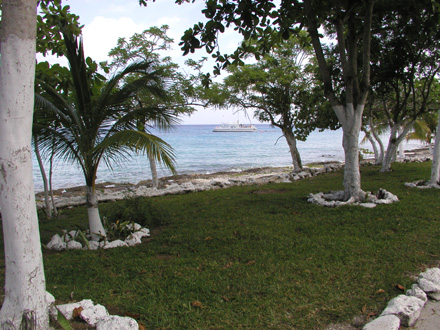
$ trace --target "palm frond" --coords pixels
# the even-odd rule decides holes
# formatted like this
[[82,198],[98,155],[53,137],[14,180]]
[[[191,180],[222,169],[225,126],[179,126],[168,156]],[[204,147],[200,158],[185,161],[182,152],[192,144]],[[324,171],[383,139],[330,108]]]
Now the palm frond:
[[138,108],[128,112],[123,116],[119,118],[114,124],[115,130],[120,130],[126,128],[134,129],[139,126],[137,124],[138,122],[144,125],[153,126],[161,130],[165,131],[169,130],[176,125],[180,124],[180,120],[176,117],[175,112],[171,110],[158,107],[145,107],[143,108]]
[[118,161],[115,157],[120,155],[114,152],[116,150],[120,151],[127,147],[130,151],[147,153],[160,163],[161,163],[175,174],[175,157],[173,149],[170,145],[155,135],[150,134],[136,130],[124,130],[115,133],[107,137],[99,144],[95,147],[94,152],[101,155],[103,159],[107,164],[112,162],[112,160]]
[[83,116],[87,116],[86,112],[91,102],[91,88],[87,73],[87,68],[83,48],[82,38],[78,41],[77,37],[70,32],[62,25],[61,29],[66,47],[66,56],[68,60],[74,88],[75,97],[77,101],[78,110],[82,113]]

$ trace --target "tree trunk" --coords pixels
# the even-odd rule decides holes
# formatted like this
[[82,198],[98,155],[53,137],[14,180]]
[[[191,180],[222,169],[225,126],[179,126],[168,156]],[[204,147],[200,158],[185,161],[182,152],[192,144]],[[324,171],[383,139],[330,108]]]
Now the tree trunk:
[[87,186],[87,204],[88,212],[89,226],[90,232],[92,239],[97,241],[107,236],[101,220],[98,207],[98,201],[95,190],[93,186]]
[[439,113],[439,120],[437,125],[435,141],[434,145],[433,156],[431,172],[430,184],[440,184],[440,131],[440,110]]
[[371,133],[376,141],[378,142],[380,151],[378,157],[376,158],[375,165],[380,165],[383,163],[384,155],[384,149],[385,149],[382,141],[380,137],[377,133],[374,127],[371,117],[370,118],[370,127]]
[[36,0],[4,0],[2,8],[2,26],[0,34],[1,48],[0,90],[0,203],[4,240],[5,262],[5,295],[0,314],[0,328],[5,329],[20,329],[23,319],[32,320],[34,330],[49,330],[48,306],[46,300],[45,280],[34,191],[31,156],[31,141],[34,93],[35,57],[36,23]]
[[302,165],[301,158],[299,152],[297,148],[297,142],[295,137],[292,131],[288,129],[284,130],[283,131],[286,140],[289,147],[290,153],[291,154],[293,167],[295,172],[298,172],[302,170]]
[[403,128],[403,129],[398,135],[400,124],[395,124],[391,127],[391,131],[388,145],[380,172],[386,172],[391,170],[391,165],[395,158],[398,146],[403,140],[411,128],[413,123],[412,121],[410,124]]
[[49,162],[50,163],[49,170],[49,188],[51,199],[53,213],[54,217],[57,217],[58,215],[57,208],[55,204],[55,200],[53,192],[52,181],[53,176],[53,172],[54,154],[55,156],[54,149],[54,145],[52,145],[52,151],[51,156]]
[[149,162],[150,164],[150,168],[152,176],[152,184],[153,188],[157,188],[159,184],[157,170],[156,163],[153,156],[149,154],[148,155]]
[[374,153],[375,160],[375,164],[377,164],[377,162],[380,156],[380,152],[376,144],[376,142],[374,138],[371,134],[371,133],[366,130],[363,130],[363,133],[364,131],[366,137],[370,143],[373,149]]
[[351,199],[354,201],[363,201],[365,198],[365,193],[361,188],[361,179],[359,161],[359,139],[362,123],[362,116],[364,105],[358,105],[355,110],[353,104],[347,104],[345,108],[341,105],[333,107],[342,125],[343,133],[343,145],[345,158],[344,177],[343,186],[344,184],[344,199],[347,200]]
[[46,215],[48,218],[52,218],[52,206],[49,195],[49,190],[47,177],[39,149],[38,143],[38,139],[35,135],[34,138],[34,149],[35,153],[39,166],[43,182],[44,191],[45,205],[45,211]]

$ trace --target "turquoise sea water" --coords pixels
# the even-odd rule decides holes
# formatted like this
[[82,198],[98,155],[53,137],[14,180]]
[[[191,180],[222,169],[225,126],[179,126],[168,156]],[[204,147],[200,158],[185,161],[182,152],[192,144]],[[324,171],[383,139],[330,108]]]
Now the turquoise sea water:
[[[178,174],[201,173],[210,173],[222,171],[240,171],[245,169],[270,166],[277,167],[291,165],[291,158],[287,144],[279,129],[265,125],[257,125],[258,130],[254,132],[230,133],[217,133],[211,132],[216,125],[182,125],[167,133],[160,132],[156,133],[174,148],[176,157]],[[298,147],[304,164],[313,162],[332,161],[343,161],[344,157],[342,146],[342,130],[332,131],[328,130],[323,132],[313,132],[305,142],[298,142]],[[104,163],[101,163],[97,176],[97,182],[124,182],[135,183],[152,178],[147,157],[143,155],[136,155],[131,159],[111,169],[106,168]],[[53,173],[53,189],[84,185],[84,179],[78,165],[57,161]],[[34,160],[34,179],[36,191],[41,191],[43,187],[40,173],[37,162]],[[172,174],[167,170],[158,166],[159,176],[166,176]],[[420,146],[419,142],[414,142],[414,147]],[[371,148],[368,144],[362,148]]]

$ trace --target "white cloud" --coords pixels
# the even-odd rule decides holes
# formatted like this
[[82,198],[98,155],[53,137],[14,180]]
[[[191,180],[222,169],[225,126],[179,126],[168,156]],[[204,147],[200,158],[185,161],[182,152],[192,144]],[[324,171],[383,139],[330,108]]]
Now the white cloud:
[[100,16],[96,16],[92,22],[84,27],[83,32],[84,47],[86,56],[90,56],[94,60],[98,62],[106,60],[109,51],[116,46],[118,38],[123,37],[129,38],[135,33],[141,32],[147,27],[143,24],[135,23],[131,18],[123,17],[117,19],[111,18],[107,18]]

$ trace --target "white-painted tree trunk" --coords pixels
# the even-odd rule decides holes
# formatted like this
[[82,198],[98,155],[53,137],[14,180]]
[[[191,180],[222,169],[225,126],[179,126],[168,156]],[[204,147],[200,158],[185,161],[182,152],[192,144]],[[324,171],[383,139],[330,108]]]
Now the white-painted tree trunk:
[[152,155],[148,154],[149,164],[150,162],[150,168],[152,176],[152,186],[153,188],[157,188],[159,184],[158,178],[157,169],[156,163],[154,158]]
[[292,131],[290,130],[283,130],[284,135],[288,144],[292,160],[293,167],[295,172],[298,172],[302,170],[302,166],[301,159],[299,152],[297,148],[297,142],[295,137]]
[[5,260],[5,295],[0,314],[0,329],[21,329],[22,324],[33,324],[23,329],[31,329],[45,330],[49,329],[45,282],[34,190],[31,157],[31,140],[34,93],[36,22],[36,0],[4,0],[2,8],[2,28],[0,34],[1,47],[0,92],[0,203],[4,238]]
[[412,122],[400,131],[401,126],[399,123],[392,126],[391,129],[390,136],[387,149],[384,158],[380,172],[386,172],[391,170],[391,165],[394,160],[396,155],[397,149],[408,133],[412,126]]
[[370,117],[370,127],[371,133],[379,145],[379,153],[377,158],[376,159],[375,163],[376,165],[380,165],[383,163],[384,155],[384,146],[382,141],[380,137],[377,133],[375,128],[374,127],[372,119]]
[[377,146],[376,141],[373,136],[372,136],[370,132],[366,131],[364,131],[366,137],[370,143],[373,149],[375,160],[375,164],[377,164],[377,162],[380,156],[380,152]]
[[433,153],[433,158],[432,162],[430,184],[440,184],[440,109],[439,111],[439,120],[437,125],[436,134]]
[[404,146],[402,142],[403,142],[403,140],[399,143],[398,148],[398,158],[403,159],[405,158],[405,153]]
[[98,202],[95,191],[94,187],[87,187],[87,202],[88,212],[89,228],[92,239],[97,241],[107,236],[101,220],[98,207]]
[[351,199],[354,201],[360,201],[365,199],[365,193],[361,188],[361,180],[359,158],[359,139],[362,123],[362,116],[364,105],[362,104],[354,108],[353,104],[348,104],[344,107],[340,105],[333,108],[339,119],[342,125],[343,133],[343,139],[342,143],[343,145],[345,158],[344,175],[344,199],[347,200]]

